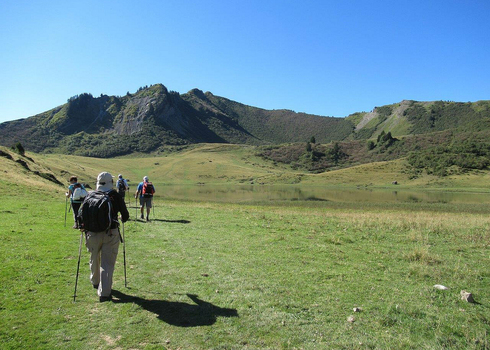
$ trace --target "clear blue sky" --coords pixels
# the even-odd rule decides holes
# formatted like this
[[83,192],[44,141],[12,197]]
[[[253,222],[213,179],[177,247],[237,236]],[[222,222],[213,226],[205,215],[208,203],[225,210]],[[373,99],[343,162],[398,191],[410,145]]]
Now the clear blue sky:
[[490,98],[490,0],[418,0],[402,1],[334,0],[140,0],[136,1],[2,0],[0,4],[0,122],[32,116],[63,104],[71,96],[85,92],[93,94],[124,95],[146,85],[162,83],[169,89],[183,93],[196,88],[246,104],[267,109],[289,109],[299,112],[339,117],[408,99],[423,101],[439,100],[474,101]]

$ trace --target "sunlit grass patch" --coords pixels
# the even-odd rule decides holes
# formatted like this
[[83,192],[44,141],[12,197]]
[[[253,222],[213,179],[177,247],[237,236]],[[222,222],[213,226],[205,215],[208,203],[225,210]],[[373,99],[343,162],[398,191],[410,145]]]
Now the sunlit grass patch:
[[417,262],[423,264],[430,265],[439,264],[442,262],[439,257],[438,257],[430,252],[430,247],[428,246],[420,246],[416,247],[405,255],[405,257],[408,261],[413,262]]

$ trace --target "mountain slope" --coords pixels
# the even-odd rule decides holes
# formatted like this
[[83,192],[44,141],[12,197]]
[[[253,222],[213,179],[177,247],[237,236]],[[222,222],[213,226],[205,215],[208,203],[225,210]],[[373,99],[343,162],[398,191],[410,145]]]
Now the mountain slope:
[[371,112],[354,113],[346,118],[323,117],[286,110],[267,110],[246,105],[194,89],[185,94],[169,91],[162,83],[139,89],[136,93],[120,97],[102,95],[96,98],[86,93],[72,97],[63,105],[32,117],[0,124],[0,144],[9,147],[20,141],[26,149],[37,152],[51,152],[98,157],[110,157],[134,153],[159,152],[170,146],[200,143],[224,143],[258,145],[271,145],[287,143],[305,143],[314,137],[317,143],[324,144],[332,141],[377,140],[381,137],[396,137],[436,133],[450,130],[456,133],[490,131],[490,100],[467,103],[441,101],[429,102],[403,101],[399,103],[374,108]]
[[375,108],[370,112],[355,113],[346,118],[356,125],[354,133],[349,137],[356,139],[364,139],[375,138],[383,132],[387,133],[390,132],[394,136],[400,136],[432,133],[447,130],[454,130],[466,132],[475,132],[490,129],[490,101],[482,101],[465,103],[444,101],[422,102],[404,100],[399,103]]
[[80,155],[107,157],[139,152],[149,152],[157,150],[166,145],[179,145],[193,143],[208,143],[265,144],[285,142],[301,142],[315,135],[321,143],[346,137],[353,130],[353,125],[348,121],[338,118],[327,118],[288,111],[269,111],[244,105],[194,89],[183,95],[170,91],[163,85],[158,84],[140,90],[136,93],[120,97],[102,95],[96,98],[86,93],[70,98],[66,104],[29,118],[0,124],[0,144],[10,146],[19,141],[28,149],[37,152],[57,152]]
[[314,135],[318,142],[325,143],[346,138],[352,131],[354,126],[351,122],[341,118],[325,117],[294,112],[289,110],[274,110],[270,111],[245,105],[220,97],[215,96],[208,92],[205,95],[216,107],[228,115],[236,119],[242,127],[258,138],[264,140],[268,140],[273,143],[301,142],[305,142]]

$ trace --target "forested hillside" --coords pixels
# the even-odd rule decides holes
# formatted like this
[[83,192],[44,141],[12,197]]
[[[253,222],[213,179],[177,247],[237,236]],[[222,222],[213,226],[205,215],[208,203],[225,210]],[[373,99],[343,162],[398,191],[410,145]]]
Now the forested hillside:
[[120,97],[103,95],[97,98],[87,93],[72,97],[63,105],[29,118],[0,124],[0,145],[10,146],[19,141],[28,149],[37,152],[54,152],[101,157],[109,157],[139,152],[155,152],[165,146],[198,143],[227,143],[259,145],[286,142],[301,142],[316,133],[319,141],[326,143],[344,138],[351,133],[354,127],[351,122],[341,118],[328,118],[283,110],[271,111],[244,105],[194,89],[183,95],[168,90],[165,86],[159,84],[143,88],[135,93]]
[[203,143],[221,143],[259,145],[258,153],[265,158],[297,168],[318,172],[372,162],[406,157],[414,174],[423,170],[441,175],[464,169],[485,169],[490,163],[490,146],[487,141],[490,134],[490,101],[466,102],[435,101],[421,102],[406,100],[390,105],[375,107],[371,112],[356,112],[345,118],[318,116],[286,110],[267,110],[246,105],[196,89],[181,95],[160,84],[140,88],[135,94],[128,93],[124,96],[102,96],[95,98],[88,92],[69,98],[66,104],[28,118],[0,124],[0,144],[9,147],[19,142],[30,151],[102,157],[111,157],[136,153],[161,153],[172,147]]

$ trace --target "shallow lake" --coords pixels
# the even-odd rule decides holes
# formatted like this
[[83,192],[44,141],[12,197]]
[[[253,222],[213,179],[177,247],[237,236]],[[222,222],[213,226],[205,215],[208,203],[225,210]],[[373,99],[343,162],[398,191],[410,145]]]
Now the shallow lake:
[[436,191],[388,190],[346,189],[336,189],[313,186],[283,185],[275,185],[271,186],[263,185],[156,185],[158,198],[167,199],[237,203],[252,203],[302,201],[349,203],[422,203],[483,204],[490,204],[490,194],[486,193],[452,192]]

